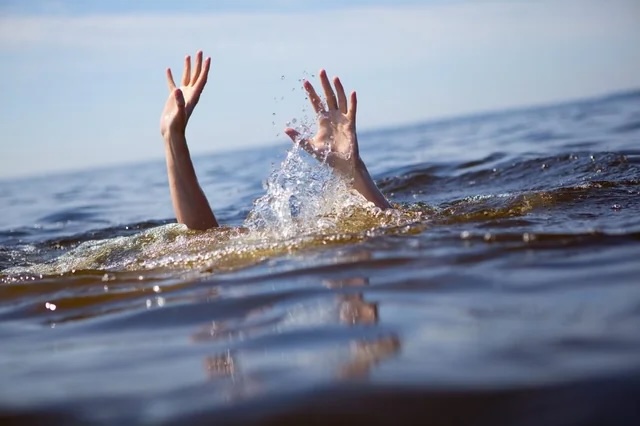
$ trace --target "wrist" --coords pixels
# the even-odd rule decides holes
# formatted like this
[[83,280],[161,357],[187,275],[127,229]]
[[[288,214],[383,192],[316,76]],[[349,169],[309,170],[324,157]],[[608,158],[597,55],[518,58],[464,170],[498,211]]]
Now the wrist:
[[165,150],[167,159],[171,158],[174,161],[182,161],[190,159],[190,153],[184,133],[179,131],[170,130],[163,135]]
[[166,143],[172,143],[178,141],[183,141],[186,139],[184,129],[183,130],[172,128],[162,130],[161,134],[163,138]]

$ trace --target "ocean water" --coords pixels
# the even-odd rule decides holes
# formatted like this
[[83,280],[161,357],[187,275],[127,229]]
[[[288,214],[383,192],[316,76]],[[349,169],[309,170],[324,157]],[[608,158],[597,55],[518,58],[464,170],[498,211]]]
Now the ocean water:
[[361,153],[377,183],[397,208],[389,212],[375,211],[320,165],[286,144],[195,158],[195,169],[223,228],[204,232],[191,232],[174,223],[163,161],[50,176],[0,181],[0,424],[31,424],[508,424],[517,425],[638,424],[640,393],[640,91],[577,102],[439,121],[360,134]]

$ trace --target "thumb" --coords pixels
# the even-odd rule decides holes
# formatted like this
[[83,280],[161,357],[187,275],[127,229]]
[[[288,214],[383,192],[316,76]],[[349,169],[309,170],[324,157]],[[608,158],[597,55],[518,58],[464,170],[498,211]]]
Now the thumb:
[[182,92],[179,88],[175,88],[173,92],[173,95],[176,101],[176,104],[181,111],[185,108],[185,101],[184,96]]
[[320,155],[313,145],[309,139],[302,137],[300,133],[296,130],[292,128],[285,128],[284,131],[291,139],[295,144],[301,147],[307,152],[316,158],[320,159],[321,157]]
[[297,143],[300,136],[300,133],[294,129],[289,127],[284,129],[285,134],[286,134],[291,138],[294,143]]

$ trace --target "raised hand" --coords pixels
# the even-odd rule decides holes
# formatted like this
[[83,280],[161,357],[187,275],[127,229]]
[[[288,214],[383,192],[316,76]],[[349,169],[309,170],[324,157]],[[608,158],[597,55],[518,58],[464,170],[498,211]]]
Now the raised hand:
[[299,143],[306,151],[319,160],[324,162],[345,177],[354,189],[361,193],[365,198],[376,206],[383,209],[390,208],[390,204],[375,185],[359,153],[356,125],[357,97],[355,92],[351,92],[348,102],[342,83],[337,76],[333,80],[335,92],[328,78],[325,70],[320,70],[319,75],[325,96],[326,103],[320,98],[311,83],[305,80],[303,85],[308,94],[310,101],[318,119],[318,131],[312,138],[303,138],[298,131],[292,128],[285,128],[285,132],[295,143]]
[[312,106],[318,117],[318,131],[311,139],[304,139],[294,128],[286,128],[285,132],[294,142],[298,143],[308,152],[321,161],[326,161],[327,164],[348,177],[353,177],[359,156],[356,128],[357,97],[355,92],[351,92],[349,103],[339,78],[335,77],[333,81],[336,90],[334,92],[325,70],[320,70],[319,74],[326,100],[326,106],[309,81],[304,81],[304,87],[308,94]]
[[166,74],[169,91],[169,96],[167,100],[163,111],[161,117],[160,129],[163,136],[170,131],[175,131],[184,133],[188,121],[195,107],[206,84],[210,67],[211,58],[207,57],[203,63],[203,54],[201,50],[196,53],[195,66],[193,70],[191,68],[191,57],[186,55],[185,60],[183,74],[180,87],[177,88],[170,68],[166,69]]
[[189,228],[203,230],[219,226],[206,197],[199,184],[188,149],[185,132],[188,121],[199,99],[207,80],[210,67],[210,58],[206,59],[203,65],[203,54],[199,50],[196,55],[195,70],[191,71],[191,58],[186,56],[183,75],[180,88],[176,87],[170,68],[166,70],[167,83],[170,92],[162,113],[160,123],[160,128],[165,144],[165,152],[169,185],[173,207],[178,222],[184,224]]

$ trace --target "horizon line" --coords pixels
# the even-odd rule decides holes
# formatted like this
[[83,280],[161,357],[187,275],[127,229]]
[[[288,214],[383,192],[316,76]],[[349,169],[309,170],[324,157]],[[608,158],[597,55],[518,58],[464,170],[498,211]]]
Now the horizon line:
[[[368,128],[359,132],[360,135],[384,134],[404,129],[410,130],[432,125],[444,124],[454,121],[460,121],[493,117],[501,115],[554,108],[582,103],[608,101],[626,97],[640,97],[640,86],[593,95],[576,97],[562,100],[536,103],[528,105],[515,105],[507,107],[475,111],[466,113],[427,118],[423,120],[400,123],[396,125],[385,126],[374,128]],[[51,177],[58,177],[80,173],[90,170],[102,171],[125,166],[148,165],[159,161],[163,161],[164,157],[160,156],[148,159],[109,163],[95,167],[83,166],[61,170],[55,170],[14,175],[0,176],[0,183],[13,182]],[[237,152],[243,152],[251,149],[272,147],[285,143],[278,141],[266,141],[236,148],[211,150],[206,152],[198,151],[192,153],[192,159],[197,159],[219,153],[227,154]]]

